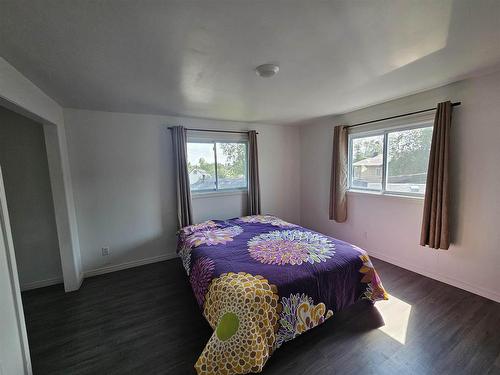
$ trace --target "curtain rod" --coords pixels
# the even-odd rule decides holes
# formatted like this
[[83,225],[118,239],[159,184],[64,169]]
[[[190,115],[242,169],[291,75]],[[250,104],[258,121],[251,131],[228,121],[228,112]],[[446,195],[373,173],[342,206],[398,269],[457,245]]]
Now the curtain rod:
[[[369,121],[364,122],[346,126],[348,128],[350,128],[368,124],[387,120],[403,117],[435,110],[438,109],[435,107],[431,108],[403,114],[388,117]],[[450,104],[453,107],[462,105],[461,104],[461,102],[455,102]]]
[[[191,131],[211,132],[224,133],[243,134],[247,134],[250,132],[248,131],[236,131],[222,130],[218,130],[200,129],[190,128],[186,128],[186,130]],[[170,130],[174,127],[168,127],[169,131]],[[259,134],[258,132],[255,134]]]

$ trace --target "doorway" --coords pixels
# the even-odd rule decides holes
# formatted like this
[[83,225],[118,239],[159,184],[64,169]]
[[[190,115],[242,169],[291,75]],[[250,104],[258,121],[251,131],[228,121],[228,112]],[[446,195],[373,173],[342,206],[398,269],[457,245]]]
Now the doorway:
[[27,290],[55,284],[63,283],[60,253],[54,209],[46,147],[45,143],[43,125],[10,110],[0,106],[0,163],[2,167],[5,190],[20,285],[22,290]]

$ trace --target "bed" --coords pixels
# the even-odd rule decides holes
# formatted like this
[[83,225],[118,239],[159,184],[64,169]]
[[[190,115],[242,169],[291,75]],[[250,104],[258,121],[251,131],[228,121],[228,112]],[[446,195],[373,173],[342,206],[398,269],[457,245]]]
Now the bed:
[[178,251],[200,308],[214,331],[194,367],[198,374],[243,374],[261,371],[271,354],[284,343],[317,326],[362,298],[373,302],[387,298],[387,294],[366,252],[358,247],[287,222],[270,214],[236,218],[224,221],[212,220],[182,228],[178,234]]

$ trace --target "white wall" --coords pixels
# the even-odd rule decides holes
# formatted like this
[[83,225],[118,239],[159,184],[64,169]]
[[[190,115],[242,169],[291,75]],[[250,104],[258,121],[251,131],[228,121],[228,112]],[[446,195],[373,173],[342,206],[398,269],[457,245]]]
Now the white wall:
[[0,162],[3,172],[18,269],[21,289],[27,289],[49,285],[62,282],[62,274],[57,233],[44,137],[43,125],[4,108],[0,107]]
[[[68,144],[83,267],[86,274],[114,270],[122,266],[174,257],[176,241],[176,204],[171,142],[168,126],[180,124],[187,127],[240,130],[254,129],[258,131],[260,173],[263,210],[294,222],[299,222],[300,173],[299,128],[157,116],[64,109],[64,120],[67,128]],[[240,215],[245,199],[240,194],[215,198],[197,198],[193,200],[195,221],[201,221],[209,217],[224,218]],[[107,257],[100,256],[102,246],[109,246],[111,254]]]
[[229,193],[220,195],[192,195],[193,220],[196,222],[200,222],[211,219],[218,219],[222,220],[224,219],[242,216],[246,215],[247,201],[247,196],[246,192],[237,192],[233,193]]
[[[500,284],[497,279],[500,269],[500,166],[500,72],[470,79],[343,115],[322,118],[310,121],[301,127],[301,221],[303,225],[364,247],[369,253],[379,258],[495,300],[500,302]],[[430,249],[419,246],[419,240],[423,200],[350,193],[348,197],[348,222],[340,224],[328,220],[328,208],[333,127],[337,124],[349,124],[432,107],[438,102],[448,100],[461,101],[463,105],[454,109],[452,126],[451,195],[452,245],[448,251]]]

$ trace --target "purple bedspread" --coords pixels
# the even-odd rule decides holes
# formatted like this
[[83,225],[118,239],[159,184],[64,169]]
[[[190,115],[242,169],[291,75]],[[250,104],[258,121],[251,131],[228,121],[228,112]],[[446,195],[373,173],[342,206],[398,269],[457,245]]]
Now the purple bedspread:
[[371,262],[365,251],[348,243],[317,233],[268,215],[257,215],[222,221],[214,220],[183,228],[179,233],[178,251],[190,280],[195,296],[205,316],[214,329],[214,333],[195,366],[198,374],[240,374],[260,371],[273,351],[287,341],[316,326],[360,299],[376,300],[387,299],[387,295]]

